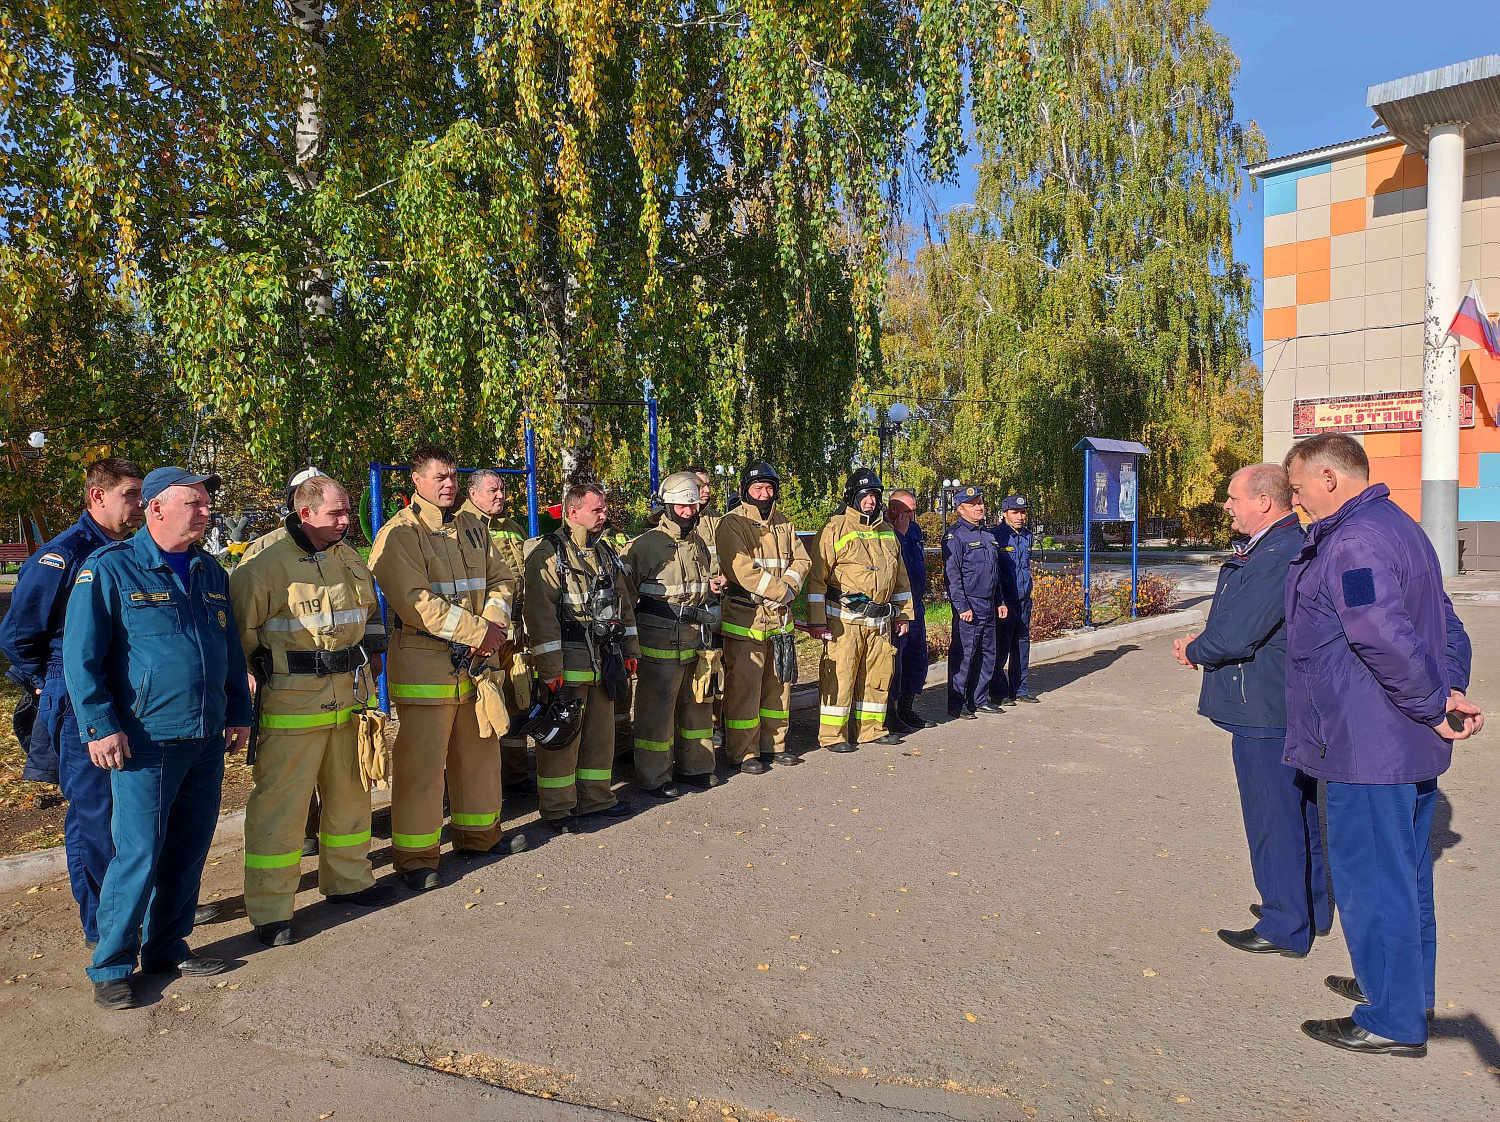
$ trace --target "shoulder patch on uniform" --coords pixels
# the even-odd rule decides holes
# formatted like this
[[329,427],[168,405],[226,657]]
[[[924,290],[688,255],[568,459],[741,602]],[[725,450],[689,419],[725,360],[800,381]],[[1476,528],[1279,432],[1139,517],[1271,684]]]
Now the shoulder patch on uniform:
[[1367,606],[1376,603],[1376,593],[1372,568],[1367,567],[1345,571],[1342,575],[1342,588],[1345,602],[1348,607]]
[[54,552],[50,552],[37,557],[38,564],[58,569],[66,569],[66,560],[59,554]]
[[91,569],[81,569],[76,578],[75,584],[89,583],[93,581],[94,575]]

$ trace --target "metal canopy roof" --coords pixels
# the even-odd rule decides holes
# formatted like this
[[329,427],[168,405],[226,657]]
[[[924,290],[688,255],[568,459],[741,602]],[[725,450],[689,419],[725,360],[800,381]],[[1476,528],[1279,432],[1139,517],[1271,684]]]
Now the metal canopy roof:
[[1436,124],[1459,123],[1465,125],[1465,146],[1470,148],[1500,142],[1500,55],[1491,55],[1368,87],[1367,103],[1394,136],[1418,151],[1426,153],[1428,129]]
[[1129,453],[1149,455],[1149,450],[1145,445],[1133,441],[1091,437],[1085,437],[1074,447],[1073,451],[1086,450],[1121,453]]

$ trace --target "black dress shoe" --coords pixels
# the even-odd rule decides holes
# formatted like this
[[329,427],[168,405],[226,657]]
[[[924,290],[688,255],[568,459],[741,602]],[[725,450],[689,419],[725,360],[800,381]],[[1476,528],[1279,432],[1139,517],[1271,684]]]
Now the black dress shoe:
[[[1355,1004],[1369,1004],[1357,980],[1352,977],[1332,975],[1325,978],[1325,985],[1332,991]],[[1435,1020],[1435,1009],[1429,1007],[1425,1012],[1428,1023]]]
[[408,889],[418,893],[438,888],[440,881],[438,870],[419,868],[406,871],[401,874],[402,881]]
[[725,781],[715,773],[711,772],[698,775],[686,775],[678,772],[674,777],[678,783],[684,783],[699,789],[708,789],[720,785]]
[[1031,704],[1039,703],[1039,698],[1029,694],[1021,694],[1010,700],[1017,702]]
[[216,904],[198,905],[194,913],[193,922],[195,926],[213,922],[219,918],[221,911],[220,906]]
[[389,883],[379,882],[353,893],[327,895],[326,899],[331,903],[339,905],[349,905],[361,907],[380,907],[395,901],[396,895]]
[[319,843],[318,838],[314,837],[304,839],[301,848],[301,857],[315,857],[319,855]]
[[643,788],[643,793],[649,797],[662,801],[669,801],[680,797],[682,792],[675,784],[668,782],[653,788]]
[[453,856],[462,859],[475,859],[492,856],[501,857],[525,851],[529,845],[525,834],[514,832],[499,839],[489,847],[484,849],[454,849]]
[[1306,952],[1297,952],[1282,947],[1264,938],[1252,928],[1243,930],[1232,930],[1222,929],[1218,931],[1218,937],[1232,947],[1246,952],[1266,954],[1277,953],[1285,957],[1296,958],[1306,957]]
[[763,763],[756,757],[749,757],[739,764],[739,770],[741,774],[762,774],[768,770],[767,765]]
[[271,923],[256,926],[255,933],[257,940],[266,947],[273,947],[290,945],[296,941],[290,921],[275,921]]
[[975,706],[976,711],[993,714],[1003,713],[1004,710],[1002,706],[992,702],[988,702],[981,704]]
[[761,756],[762,761],[777,766],[797,766],[803,762],[800,756],[789,751],[783,751]]
[[204,977],[218,974],[228,969],[229,964],[221,959],[195,955],[174,964],[161,964],[152,966],[142,963],[141,973],[145,974],[166,974],[175,972],[184,977]]
[[950,709],[948,712],[950,719],[959,719],[968,720],[977,719],[977,715],[974,711],[967,709],[963,709],[956,711]]
[[858,745],[844,741],[839,742],[827,746],[827,750],[834,753],[852,753],[858,751]]
[[902,743],[901,737],[894,732],[889,732],[871,743],[886,745],[898,745]]
[[1375,1055],[1389,1055],[1416,1058],[1427,1056],[1427,1043],[1404,1043],[1371,1034],[1350,1017],[1324,1020],[1306,1020],[1301,1025],[1301,1030],[1312,1039],[1336,1047],[1356,1052]]
[[128,979],[105,980],[93,983],[93,1000],[96,1005],[109,1010],[122,1010],[136,1007],[137,1001]]

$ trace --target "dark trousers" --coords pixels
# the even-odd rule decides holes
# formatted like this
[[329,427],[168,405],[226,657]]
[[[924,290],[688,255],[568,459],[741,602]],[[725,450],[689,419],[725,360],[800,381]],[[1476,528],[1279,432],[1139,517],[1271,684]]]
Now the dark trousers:
[[896,665],[890,692],[893,696],[902,695],[919,696],[925,688],[930,661],[928,652],[924,605],[914,593],[915,617],[905,636],[892,637],[896,650]]
[[1328,846],[1341,922],[1356,977],[1369,1004],[1355,1006],[1354,1020],[1371,1033],[1406,1043],[1421,1043],[1429,1038],[1425,1010],[1435,1006],[1436,925],[1433,899],[1431,829],[1438,791],[1435,779],[1415,784],[1367,784],[1327,783]]
[[1316,781],[1283,762],[1285,737],[1255,738],[1235,734],[1232,751],[1254,881],[1261,898],[1262,916],[1255,929],[1262,937],[1286,949],[1304,953],[1310,949],[1315,931],[1330,927],[1329,901],[1318,813]]
[[1032,600],[1028,597],[1020,601],[1005,601],[1009,613],[1005,619],[998,620],[997,631],[998,654],[990,695],[994,700],[1004,697],[1013,698],[1027,694],[1030,645],[1030,629],[1032,613]]
[[[64,821],[65,850],[72,894],[78,906],[86,940],[98,941],[97,915],[100,893],[114,850],[111,828],[112,796],[110,770],[95,766],[81,737],[60,671],[56,677],[48,677],[43,697],[57,691],[52,706],[43,708],[43,716],[56,724],[52,736],[58,751],[60,788],[68,803]],[[43,735],[41,719],[34,735]]]
[[134,970],[138,955],[145,970],[169,967],[192,956],[185,939],[192,929],[203,867],[218,819],[224,768],[224,739],[222,735],[203,739],[130,742],[131,755],[123,769],[112,772],[114,857],[103,881],[98,912],[99,941],[88,974],[94,982],[127,978]]
[[987,702],[996,659],[996,610],[993,604],[974,602],[972,608],[974,619],[969,622],[963,621],[955,610],[952,622],[952,638],[949,651],[948,708],[951,713],[965,707],[972,708]]

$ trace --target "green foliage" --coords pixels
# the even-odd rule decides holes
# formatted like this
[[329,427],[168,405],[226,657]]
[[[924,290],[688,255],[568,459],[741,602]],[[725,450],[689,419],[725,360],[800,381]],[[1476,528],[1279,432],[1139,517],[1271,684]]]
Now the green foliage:
[[549,494],[566,474],[593,473],[638,487],[645,459],[640,411],[581,412],[567,398],[638,398],[648,378],[661,398],[666,459],[740,463],[764,449],[816,494],[828,493],[854,451],[854,407],[878,372],[886,229],[910,177],[948,177],[964,147],[962,111],[989,134],[1009,136],[1043,70],[1015,8],[963,0],[645,0],[503,0],[436,4],[414,0],[142,0],[133,4],[38,0],[0,12],[0,103],[7,173],[0,250],[12,264],[42,255],[64,276],[117,296],[169,381],[275,483],[308,458],[351,480],[371,457],[391,462],[418,439],[442,439],[468,462],[516,461],[523,413],[538,425]]
[[1141,466],[1145,513],[1168,513],[1210,498],[1226,471],[1259,457],[1259,393],[1241,373],[1246,357],[1246,321],[1253,297],[1248,270],[1232,256],[1233,206],[1243,183],[1238,169],[1264,153],[1259,130],[1235,120],[1231,89],[1239,61],[1205,19],[1208,0],[1038,0],[1027,5],[1034,51],[1044,64],[1026,89],[1029,129],[980,130],[988,144],[975,205],[950,214],[944,243],[922,251],[915,272],[894,279],[901,290],[886,338],[886,384],[919,406],[919,422],[901,443],[902,480],[930,491],[947,475],[1024,491],[1051,517],[1080,517],[1079,457],[1071,448],[1084,434],[1139,439],[1153,450]]

